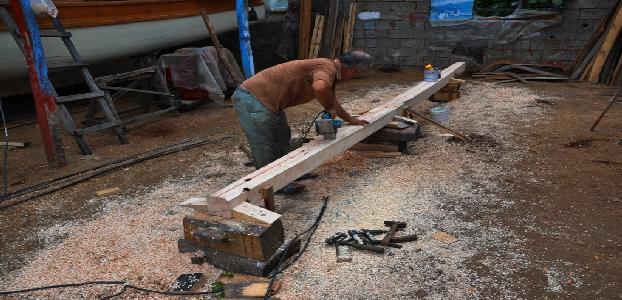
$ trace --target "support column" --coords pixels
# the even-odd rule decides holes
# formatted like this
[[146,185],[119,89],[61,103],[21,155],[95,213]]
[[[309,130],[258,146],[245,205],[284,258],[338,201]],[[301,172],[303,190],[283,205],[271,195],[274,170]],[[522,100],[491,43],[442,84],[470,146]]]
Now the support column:
[[56,107],[54,89],[48,78],[48,72],[45,57],[35,16],[30,6],[30,1],[26,0],[11,0],[11,8],[14,14],[14,18],[24,44],[23,52],[27,63],[31,88],[33,94],[38,122],[43,142],[44,149],[47,160],[50,167],[61,167],[67,164],[65,157],[62,141],[60,137],[60,115]]
[[249,78],[255,74],[252,52],[250,40],[250,34],[248,22],[248,7],[247,0],[236,0],[236,4],[237,20],[239,31],[239,40],[241,52],[242,65],[243,67],[245,78]]

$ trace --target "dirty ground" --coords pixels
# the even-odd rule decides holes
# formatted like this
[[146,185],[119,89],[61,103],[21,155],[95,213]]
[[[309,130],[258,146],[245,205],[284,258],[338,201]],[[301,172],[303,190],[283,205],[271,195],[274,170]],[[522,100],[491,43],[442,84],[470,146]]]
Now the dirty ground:
[[[477,135],[483,142],[467,145],[451,141],[433,128],[425,127],[426,137],[416,142],[413,154],[391,159],[367,159],[347,152],[317,170],[320,178],[304,181],[310,192],[297,196],[277,196],[276,203],[289,237],[312,224],[326,194],[330,196],[329,207],[305,255],[284,274],[280,299],[305,299],[526,298],[609,299],[622,297],[622,185],[618,184],[622,176],[622,108],[616,104],[594,133],[587,130],[615,90],[601,86],[572,83],[540,83],[500,85],[468,79],[462,90],[462,98],[451,103],[451,126],[467,134]],[[60,172],[41,168],[43,175],[29,176],[32,169],[43,162],[25,160],[18,151],[37,151],[36,128],[18,128],[13,135],[29,137],[35,144],[31,150],[12,150],[12,174],[22,174],[30,184],[98,164],[114,158],[149,150],[191,136],[232,135],[225,141],[152,160],[22,204],[0,211],[0,269],[2,290],[90,280],[126,280],[140,286],[167,290],[180,273],[203,272],[213,281],[221,272],[211,267],[190,264],[190,255],[177,254],[176,239],[181,236],[181,220],[186,211],[176,205],[189,197],[214,191],[253,170],[244,166],[247,157],[235,147],[244,140],[230,109],[211,107],[130,129],[130,145],[111,144],[110,134],[94,137],[94,156],[79,160],[79,154],[69,158],[75,162]],[[385,219],[408,221],[406,232],[418,233],[419,240],[381,256],[353,250],[353,262],[335,263],[335,249],[322,241],[337,231],[358,228],[381,228]],[[343,84],[337,92],[347,108],[355,113],[363,112],[400,93],[421,78],[413,70],[394,73],[378,73]],[[112,294],[120,288],[106,286],[33,293],[24,297],[53,298],[93,298]],[[320,108],[314,103],[288,111],[293,131],[302,130]],[[96,198],[95,191],[119,186],[121,193]],[[440,231],[458,239],[449,244],[434,238]],[[128,299],[148,295],[133,292],[123,295]]]

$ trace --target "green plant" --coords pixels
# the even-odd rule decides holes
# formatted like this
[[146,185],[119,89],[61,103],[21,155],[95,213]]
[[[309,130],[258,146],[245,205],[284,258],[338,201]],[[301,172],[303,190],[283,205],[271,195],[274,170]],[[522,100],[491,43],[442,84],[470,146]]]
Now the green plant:
[[212,283],[211,287],[211,291],[214,293],[218,293],[219,297],[224,297],[224,284],[221,282],[217,281],[217,282]]

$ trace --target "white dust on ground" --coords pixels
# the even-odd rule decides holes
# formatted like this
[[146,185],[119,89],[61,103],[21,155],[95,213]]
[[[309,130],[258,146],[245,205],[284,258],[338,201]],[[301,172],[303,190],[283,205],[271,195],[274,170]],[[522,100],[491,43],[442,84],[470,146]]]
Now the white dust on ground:
[[[64,283],[71,283],[95,280],[116,280],[127,281],[135,285],[160,290],[169,290],[178,275],[183,273],[204,272],[212,282],[220,275],[220,271],[208,265],[199,266],[190,263],[191,254],[179,254],[176,240],[182,236],[182,218],[188,210],[177,205],[182,201],[225,185],[248,173],[253,170],[242,166],[247,159],[242,152],[220,153],[205,153],[195,163],[194,168],[190,169],[184,177],[166,181],[159,185],[139,192],[140,196],[113,196],[93,199],[92,201],[106,202],[98,219],[75,226],[68,224],[54,226],[40,233],[39,238],[43,241],[56,241],[35,256],[29,264],[10,276],[5,278],[6,282],[1,282],[2,290],[17,289]],[[91,286],[33,293],[28,295],[36,298],[77,299],[97,298],[108,295],[120,290],[120,286],[110,286],[104,287]],[[139,295],[131,291],[125,297],[132,298]],[[58,236],[67,236],[63,241],[57,241]]]
[[[496,222],[484,223],[468,216],[474,214],[492,214],[512,205],[512,200],[498,198],[498,191],[506,188],[497,178],[512,175],[511,165],[519,160],[526,146],[511,142],[517,126],[535,121],[546,109],[533,104],[537,96],[526,89],[479,82],[464,85],[463,97],[451,104],[452,126],[463,131],[489,135],[501,145],[493,148],[452,144],[433,134],[417,142],[415,155],[389,159],[366,159],[349,153],[318,169],[321,178],[306,182],[310,191],[300,196],[276,197],[288,237],[312,223],[321,204],[321,196],[327,194],[331,197],[327,212],[308,250],[296,265],[286,271],[280,299],[296,299],[410,298],[426,295],[443,298],[475,297],[483,287],[510,291],[510,275],[528,263],[518,249],[526,243],[519,236]],[[63,235],[67,238],[38,253],[29,264],[0,283],[2,290],[90,280],[124,280],[140,286],[168,290],[177,276],[183,273],[204,272],[211,283],[221,272],[208,265],[190,265],[190,254],[177,253],[176,241],[182,234],[181,220],[187,211],[176,205],[185,199],[218,189],[253,170],[242,166],[246,159],[243,153],[232,152],[206,153],[185,176],[139,192],[134,196],[112,196],[92,200],[108,202],[97,219],[80,224],[63,224],[40,233],[42,241]],[[336,264],[334,248],[324,246],[323,240],[337,231],[359,228],[381,228],[385,219],[405,220],[409,225],[407,231],[419,234],[420,240],[382,256],[355,251],[353,263]],[[380,93],[368,87],[367,92],[344,99],[344,106],[353,111],[365,111],[379,104],[378,99],[391,99],[407,86],[388,86]],[[120,287],[89,287],[29,294],[39,298],[91,298],[112,294]],[[447,246],[430,238],[435,231],[446,231],[460,240]],[[489,276],[477,275],[468,264],[475,261],[489,270]],[[497,250],[493,255],[479,256],[492,248]],[[127,293],[124,298],[135,298],[141,294]]]
[[[320,168],[321,179],[309,183],[310,192],[305,201],[297,201],[297,205],[287,205],[292,211],[284,214],[285,224],[292,224],[291,232],[298,232],[311,223],[319,210],[321,195],[330,194],[331,200],[321,225],[313,238],[308,251],[297,264],[285,272],[283,290],[279,295],[282,299],[409,299],[420,297],[459,299],[478,297],[483,289],[496,291],[506,298],[515,298],[521,289],[510,277],[518,271],[524,269],[530,263],[521,250],[526,245],[526,240],[500,223],[479,216],[492,215],[513,206],[513,201],[500,196],[509,186],[499,179],[515,176],[512,166],[521,159],[528,146],[515,143],[512,138],[517,133],[517,128],[533,123],[546,112],[547,107],[536,105],[538,96],[526,88],[502,86],[490,83],[478,82],[463,85],[462,99],[451,103],[451,126],[466,133],[475,133],[491,137],[500,145],[492,147],[484,145],[469,146],[447,142],[433,130],[428,130],[428,136],[415,144],[416,154],[390,159],[370,160],[349,172],[335,172],[331,165]],[[404,249],[391,249],[388,254],[380,255],[354,250],[352,263],[335,263],[335,248],[325,245],[323,240],[336,232],[363,228],[382,229],[384,220],[400,220],[409,222],[405,233],[418,233],[419,242],[404,244]],[[435,240],[430,236],[437,231],[446,232],[458,238],[457,243],[445,244]],[[335,166],[340,168],[341,160]]]

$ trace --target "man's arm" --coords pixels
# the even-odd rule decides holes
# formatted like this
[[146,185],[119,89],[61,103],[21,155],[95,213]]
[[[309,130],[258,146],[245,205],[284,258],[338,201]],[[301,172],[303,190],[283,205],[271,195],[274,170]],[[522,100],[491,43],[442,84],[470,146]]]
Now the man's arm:
[[314,95],[317,100],[324,106],[325,110],[333,115],[336,115],[348,123],[352,125],[361,125],[368,124],[368,121],[359,119],[352,117],[349,113],[345,111],[336,99],[334,91],[331,87],[326,81],[322,80],[315,80],[312,85]]

